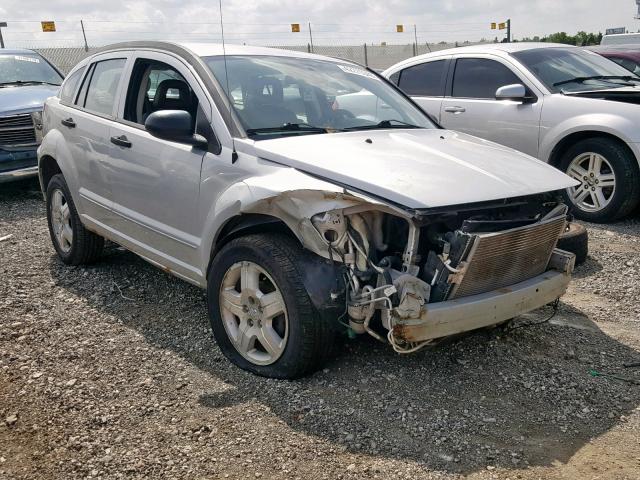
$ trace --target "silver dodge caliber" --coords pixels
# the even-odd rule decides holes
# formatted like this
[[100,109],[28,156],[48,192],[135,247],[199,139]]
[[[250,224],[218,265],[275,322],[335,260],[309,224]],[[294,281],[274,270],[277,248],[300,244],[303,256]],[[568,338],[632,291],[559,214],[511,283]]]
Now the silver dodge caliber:
[[[567,290],[575,256],[555,246],[567,223],[567,210],[559,195],[576,181],[541,161],[497,144],[438,127],[401,91],[375,73],[353,63],[295,52],[236,46],[200,45],[141,42],[111,45],[80,63],[67,77],[59,95],[46,101],[43,117],[45,136],[38,152],[40,181],[46,198],[48,223],[54,248],[64,263],[78,265],[97,260],[106,238],[121,245],[168,272],[205,289],[213,333],[223,353],[238,366],[264,376],[296,378],[319,368],[331,353],[338,332],[370,334],[400,353],[410,353],[453,334],[501,323],[556,300]],[[376,99],[366,105],[348,106],[357,95]]]

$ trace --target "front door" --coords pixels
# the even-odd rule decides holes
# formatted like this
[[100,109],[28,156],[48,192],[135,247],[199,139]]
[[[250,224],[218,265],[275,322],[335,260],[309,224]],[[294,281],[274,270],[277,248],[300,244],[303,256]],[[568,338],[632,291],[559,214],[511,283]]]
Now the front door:
[[530,87],[506,65],[496,59],[482,58],[458,58],[454,66],[453,76],[449,86],[448,96],[442,101],[440,119],[443,126],[451,130],[456,130],[499,143],[536,157],[538,157],[539,126],[542,103],[542,96],[532,96],[532,101],[522,102],[495,99],[495,94],[497,89],[503,86],[519,83],[524,85],[530,92]]
[[114,228],[132,250],[188,279],[197,280],[201,277],[197,252],[200,245],[200,232],[197,215],[202,161],[207,152],[187,144],[155,138],[145,130],[144,122],[151,113],[163,110],[185,110],[192,115],[195,133],[196,116],[203,118],[205,109],[211,108],[205,97],[194,88],[195,81],[186,67],[171,56],[150,52],[144,56],[138,56],[133,63],[126,90],[126,96],[117,121],[112,126],[108,136],[114,148],[109,168],[113,196]]

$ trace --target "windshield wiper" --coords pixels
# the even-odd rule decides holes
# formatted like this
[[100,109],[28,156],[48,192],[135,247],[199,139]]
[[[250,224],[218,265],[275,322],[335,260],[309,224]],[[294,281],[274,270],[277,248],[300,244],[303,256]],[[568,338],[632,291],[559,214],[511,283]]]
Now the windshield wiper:
[[286,123],[280,126],[255,128],[246,129],[246,133],[250,135],[254,134],[269,133],[292,132],[319,133],[328,133],[329,131],[327,128],[315,126],[305,123]]
[[[553,86],[558,86],[570,83],[582,83],[588,80],[615,80],[632,81],[636,81],[640,82],[640,78],[629,76],[614,76],[597,75],[593,76],[589,76],[577,77],[553,83]],[[616,85],[622,85],[621,83]],[[612,81],[608,83],[613,83]]]
[[34,80],[15,80],[17,81],[1,82],[0,81],[0,86],[17,85],[26,85],[43,84],[56,86],[60,86],[60,84],[50,82]]
[[343,128],[342,130],[346,131],[361,130],[366,130],[384,128],[416,128],[414,129],[424,128],[401,120],[393,119],[389,119],[387,120],[383,120],[376,124],[367,125],[363,125]]

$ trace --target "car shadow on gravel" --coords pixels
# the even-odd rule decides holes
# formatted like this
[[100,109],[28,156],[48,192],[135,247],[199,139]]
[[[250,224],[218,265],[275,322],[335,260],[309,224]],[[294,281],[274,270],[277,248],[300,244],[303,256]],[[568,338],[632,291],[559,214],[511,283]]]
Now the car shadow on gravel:
[[[594,371],[639,379],[640,369],[625,369],[621,364],[640,359],[640,353],[597,330],[579,330],[547,323],[528,327],[477,332],[451,342],[407,356],[398,355],[386,346],[365,337],[347,343],[326,368],[307,378],[291,382],[260,378],[235,368],[224,359],[209,332],[203,292],[146,264],[134,255],[113,249],[94,267],[66,268],[53,256],[49,266],[53,280],[116,322],[141,333],[150,345],[174,352],[209,376],[230,386],[222,392],[214,389],[198,395],[198,401],[214,422],[215,411],[253,401],[266,405],[267,411],[284,421],[291,429],[331,443],[336,449],[368,456],[419,462],[426,469],[465,473],[496,467],[510,469],[567,462],[582,446],[620,424],[640,403],[640,386],[623,381],[589,374]],[[549,318],[549,307],[516,322],[535,322]],[[582,314],[559,304],[562,315]]]

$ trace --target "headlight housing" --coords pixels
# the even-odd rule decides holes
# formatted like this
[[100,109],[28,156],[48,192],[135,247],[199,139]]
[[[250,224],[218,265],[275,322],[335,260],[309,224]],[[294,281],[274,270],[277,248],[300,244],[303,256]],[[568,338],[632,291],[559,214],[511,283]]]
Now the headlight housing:
[[33,122],[35,133],[35,138],[37,143],[39,144],[42,142],[43,134],[43,122],[42,111],[37,111],[31,112],[31,117]]

